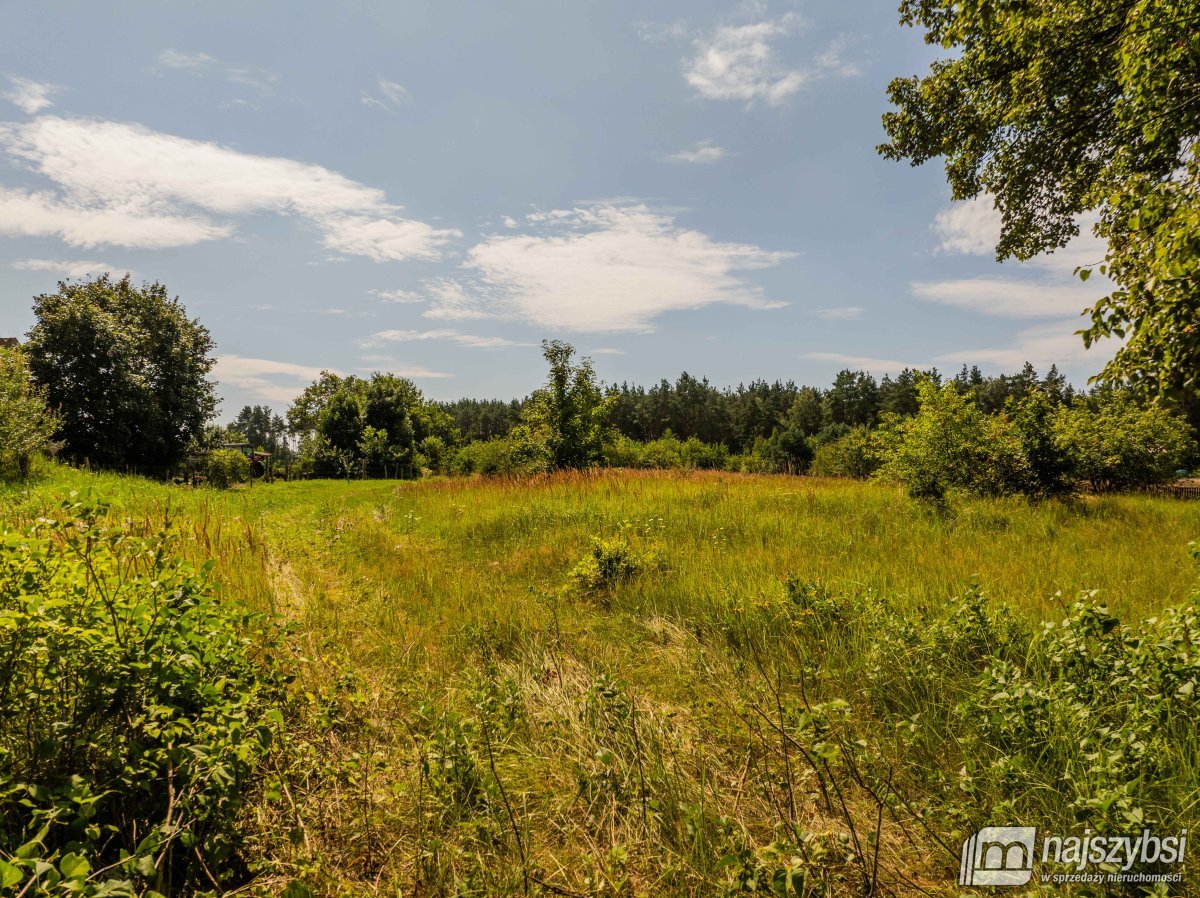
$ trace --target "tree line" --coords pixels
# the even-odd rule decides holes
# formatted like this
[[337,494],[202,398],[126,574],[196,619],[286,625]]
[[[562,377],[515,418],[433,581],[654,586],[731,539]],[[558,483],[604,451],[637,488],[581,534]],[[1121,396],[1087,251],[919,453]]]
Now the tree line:
[[953,487],[1048,496],[1084,481],[1098,489],[1133,486],[1165,480],[1196,461],[1191,429],[1170,402],[1121,383],[1079,392],[1053,367],[1042,376],[1029,363],[1019,372],[989,376],[967,365],[954,375],[908,369],[878,380],[865,371],[842,370],[827,388],[761,380],[723,389],[687,373],[651,386],[600,384],[591,363],[563,341],[545,341],[546,384],[523,399],[432,401],[409,380],[381,371],[364,378],[324,372],[297,396],[283,416],[264,405],[246,406],[224,427],[211,424],[217,405],[212,338],[162,286],[100,276],[34,299],[35,323],[23,348],[2,350],[0,361],[0,466],[21,477],[39,451],[54,451],[75,462],[167,477],[196,460],[215,486],[248,478],[244,454],[222,448],[234,442],[274,454],[300,477],[413,477],[432,474],[516,474],[599,466],[642,468],[684,467],[842,476],[884,475],[909,484],[915,495],[938,495]]

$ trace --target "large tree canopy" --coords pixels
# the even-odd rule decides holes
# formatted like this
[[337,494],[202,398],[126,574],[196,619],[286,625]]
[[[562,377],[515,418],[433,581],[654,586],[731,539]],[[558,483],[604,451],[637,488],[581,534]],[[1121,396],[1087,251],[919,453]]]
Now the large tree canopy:
[[450,415],[438,405],[425,399],[420,390],[408,379],[376,371],[368,380],[354,376],[344,377],[325,371],[296,398],[288,412],[288,420],[293,431],[301,437],[301,454],[309,457],[319,473],[348,473],[365,465],[413,469],[458,441],[458,435]]
[[1200,166],[1200,0],[1049,0],[1033,3],[1016,0],[902,0],[901,23],[924,29],[926,42],[954,51],[953,57],[936,62],[926,76],[894,79],[887,93],[897,108],[883,117],[890,141],[879,148],[882,155],[919,164],[941,155],[955,200],[991,194],[1004,221],[996,256],[1025,258],[1063,246],[1077,231],[1079,214],[1098,212],[1097,233],[1110,244],[1103,269],[1118,288],[1092,308],[1086,342],[1114,335],[1127,341],[1104,371],[1105,379],[1128,381],[1194,398],[1200,373]]
[[57,293],[39,295],[34,301],[35,322],[26,348],[34,378],[46,388],[49,405],[61,416],[60,433],[69,456],[105,467],[135,466],[160,473],[182,459],[190,443],[202,436],[205,422],[212,417],[216,407],[214,385],[207,377],[216,361],[210,356],[214,344],[206,328],[188,317],[178,298],[169,298],[167,288],[158,282],[135,288],[129,276],[114,281],[107,274],[78,283],[60,282]]

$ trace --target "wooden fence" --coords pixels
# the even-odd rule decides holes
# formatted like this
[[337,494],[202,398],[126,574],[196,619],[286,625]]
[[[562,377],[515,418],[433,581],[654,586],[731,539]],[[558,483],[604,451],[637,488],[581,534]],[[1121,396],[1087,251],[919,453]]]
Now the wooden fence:
[[1153,494],[1165,496],[1180,499],[1200,499],[1200,484],[1166,484],[1152,487],[1147,491]]

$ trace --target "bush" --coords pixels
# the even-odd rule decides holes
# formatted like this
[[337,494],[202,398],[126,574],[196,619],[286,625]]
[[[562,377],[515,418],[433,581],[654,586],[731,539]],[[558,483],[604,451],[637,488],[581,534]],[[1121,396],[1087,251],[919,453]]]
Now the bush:
[[849,477],[864,479],[874,474],[881,464],[881,435],[865,427],[856,427],[834,441],[822,444],[816,449],[809,472],[815,476],[830,477]]
[[460,449],[450,464],[453,473],[463,475],[478,474],[486,476],[515,476],[542,473],[550,470],[551,460],[545,445],[533,438],[527,428],[519,425],[511,430],[507,437],[470,443]]
[[227,489],[237,483],[246,483],[250,477],[250,468],[249,461],[243,453],[234,449],[217,449],[206,454],[204,461],[204,474],[209,485],[221,489]]
[[575,588],[585,592],[603,592],[634,578],[656,563],[654,556],[636,550],[621,536],[606,540],[594,538],[591,552],[570,572],[570,581]]
[[1058,412],[1053,424],[1055,441],[1069,459],[1076,477],[1089,483],[1093,490],[1106,491],[1153,485],[1171,480],[1196,447],[1188,423],[1157,404],[1142,409],[1127,395],[1114,392],[1095,397],[1089,402]]
[[886,436],[885,462],[879,471],[880,476],[904,484],[913,498],[940,501],[949,489],[956,488],[991,496],[1020,492],[1029,481],[1028,464],[1019,434],[1006,417],[988,417],[950,383],[939,388],[926,378],[918,384],[920,409],[917,415],[892,425]]
[[691,469],[719,470],[724,469],[729,457],[728,449],[721,443],[707,444],[695,437],[690,437],[681,444],[679,453],[682,466]]
[[255,781],[258,764],[281,732],[284,678],[270,660],[277,639],[264,619],[219,599],[207,576],[172,558],[174,536],[169,530],[147,536],[105,524],[106,506],[64,503],[64,520],[43,520],[27,533],[4,533],[0,541],[0,695],[0,833],[0,890],[29,894],[132,895],[149,889],[183,895],[235,877],[238,840],[234,819]]
[[658,439],[650,441],[644,444],[642,451],[642,467],[648,468],[661,469],[682,468],[683,464],[681,454],[681,442],[675,437],[669,433]]
[[643,444],[621,434],[613,434],[606,441],[602,452],[603,462],[606,467],[615,468],[643,468]]
[[59,423],[57,417],[46,409],[45,392],[33,383],[26,358],[20,350],[0,348],[0,478],[29,476],[32,459],[37,455],[51,449],[51,439]]
[[426,468],[436,474],[448,474],[450,461],[450,451],[445,441],[437,436],[429,436],[419,442],[416,460],[419,467]]

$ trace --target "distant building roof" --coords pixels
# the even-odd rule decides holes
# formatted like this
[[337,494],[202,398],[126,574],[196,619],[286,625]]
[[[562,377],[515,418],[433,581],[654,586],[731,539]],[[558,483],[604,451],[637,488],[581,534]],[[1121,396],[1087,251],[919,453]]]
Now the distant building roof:
[[18,338],[12,337],[0,337],[0,347],[7,348],[15,348],[20,346],[20,342]]

